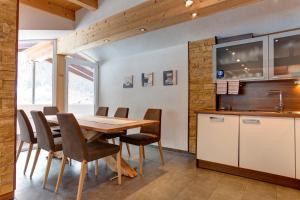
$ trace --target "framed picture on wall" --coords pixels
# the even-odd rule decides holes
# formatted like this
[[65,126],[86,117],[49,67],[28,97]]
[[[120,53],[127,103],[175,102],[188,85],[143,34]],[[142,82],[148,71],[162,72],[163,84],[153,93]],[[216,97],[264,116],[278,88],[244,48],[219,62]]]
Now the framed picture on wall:
[[123,86],[123,88],[133,88],[133,75],[128,76],[124,77]]
[[142,73],[142,86],[144,87],[153,86],[153,73]]
[[177,70],[167,70],[169,71],[164,71],[163,74],[163,85],[166,86],[177,85]]

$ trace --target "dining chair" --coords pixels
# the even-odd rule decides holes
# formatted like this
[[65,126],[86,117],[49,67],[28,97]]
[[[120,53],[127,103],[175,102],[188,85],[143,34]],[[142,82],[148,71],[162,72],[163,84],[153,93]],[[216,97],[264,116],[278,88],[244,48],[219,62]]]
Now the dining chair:
[[50,115],[57,115],[55,114],[59,113],[59,109],[55,106],[46,106],[43,108],[43,112],[45,116]]
[[45,174],[44,177],[43,188],[45,188],[47,184],[49,171],[50,171],[52,160],[55,152],[62,151],[62,141],[61,137],[59,138],[55,138],[53,137],[51,129],[43,113],[39,111],[31,111],[31,113],[36,129],[37,137],[38,149],[37,149],[32,169],[31,171],[30,178],[32,178],[33,173],[35,169],[39,156],[41,150],[44,150],[48,152],[48,156]]
[[[112,139],[113,144],[115,144],[115,138],[119,138],[122,135],[127,135],[127,129],[126,131],[122,131],[113,133],[104,133],[101,135],[101,139],[102,138],[106,140]],[[114,117],[119,118],[128,118],[129,110],[129,108],[127,108],[119,107],[118,109],[117,107],[116,113],[115,111]],[[126,144],[127,149],[129,157],[131,156],[130,153],[130,149],[129,144]]]
[[96,116],[108,116],[108,112],[109,108],[107,107],[98,107],[96,114]]
[[[55,106],[47,106],[43,107],[43,114],[46,116],[53,115],[57,115],[55,114],[59,113],[59,109]],[[58,126],[56,126],[58,125],[54,123],[48,122],[50,126],[53,131],[60,132],[60,127]]]
[[78,123],[73,114],[67,113],[62,113],[57,115],[61,130],[63,145],[63,159],[61,165],[59,174],[55,190],[56,194],[59,188],[62,181],[62,177],[64,172],[65,163],[67,158],[68,157],[81,163],[81,171],[79,181],[77,196],[77,200],[81,199],[84,182],[87,172],[87,166],[88,162],[95,161],[108,156],[118,154],[116,155],[117,159],[118,184],[121,184],[121,152],[119,146],[107,143],[93,142],[86,142],[81,129]]
[[120,138],[120,146],[122,146],[122,143],[130,144],[139,146],[139,151],[140,169],[140,173],[142,176],[143,172],[143,160],[145,159],[145,155],[144,146],[157,142],[158,142],[159,149],[162,165],[164,165],[164,161],[161,142],[161,120],[162,110],[160,109],[148,109],[145,114],[144,119],[147,120],[156,120],[160,123],[142,127],[140,131],[140,133],[127,135],[121,135]]
[[34,144],[37,144],[37,139],[34,135],[33,129],[31,125],[30,121],[24,110],[20,109],[22,110],[17,110],[17,117],[19,125],[20,131],[20,143],[18,149],[16,160],[17,161],[22,150],[23,144],[28,142],[29,146],[28,152],[27,156],[23,173],[25,174],[26,172]]

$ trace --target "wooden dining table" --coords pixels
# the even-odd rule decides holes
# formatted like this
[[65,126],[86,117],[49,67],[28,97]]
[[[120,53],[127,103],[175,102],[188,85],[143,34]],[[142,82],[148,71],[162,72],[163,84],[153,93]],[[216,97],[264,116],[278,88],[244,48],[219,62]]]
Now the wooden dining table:
[[[157,124],[161,122],[154,120],[136,120],[120,118],[111,117],[93,116],[75,115],[79,125],[82,129],[89,132],[93,132],[100,135],[104,133],[108,134],[123,131],[130,129]],[[122,170],[122,174],[129,177],[136,177],[137,173],[136,169],[132,168],[130,164],[129,164],[122,158],[121,164]],[[114,156],[110,156],[103,158],[106,162],[106,163],[113,171],[117,172],[116,157]],[[47,115],[46,118],[48,122],[53,123],[59,125],[58,120],[56,115]]]

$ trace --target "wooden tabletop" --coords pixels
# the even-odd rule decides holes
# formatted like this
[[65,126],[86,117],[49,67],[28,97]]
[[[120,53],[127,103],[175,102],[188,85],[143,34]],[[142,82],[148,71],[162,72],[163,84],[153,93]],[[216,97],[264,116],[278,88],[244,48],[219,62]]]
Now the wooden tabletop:
[[[122,131],[129,129],[152,125],[155,124],[159,124],[159,121],[153,120],[135,120],[120,118],[109,117],[89,116],[75,116],[81,128],[89,131],[93,131],[106,133],[110,133]],[[46,116],[48,122],[54,123],[58,124],[58,120],[56,115],[48,115],[50,116]]]

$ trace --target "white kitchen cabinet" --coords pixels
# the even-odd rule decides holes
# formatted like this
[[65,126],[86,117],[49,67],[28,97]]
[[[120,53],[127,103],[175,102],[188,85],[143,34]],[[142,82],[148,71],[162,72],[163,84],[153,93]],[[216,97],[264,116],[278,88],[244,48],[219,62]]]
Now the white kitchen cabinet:
[[231,115],[222,115],[202,114],[198,114],[197,147],[197,159],[218,163],[228,165],[234,166],[238,166],[238,151],[239,129],[239,116]]
[[295,151],[294,128],[294,118],[274,117],[264,117],[242,116],[240,118],[240,167],[243,168],[259,171],[288,177],[295,178]]
[[296,178],[299,179],[300,179],[300,119],[298,118],[296,118],[295,121],[295,136],[296,152]]

